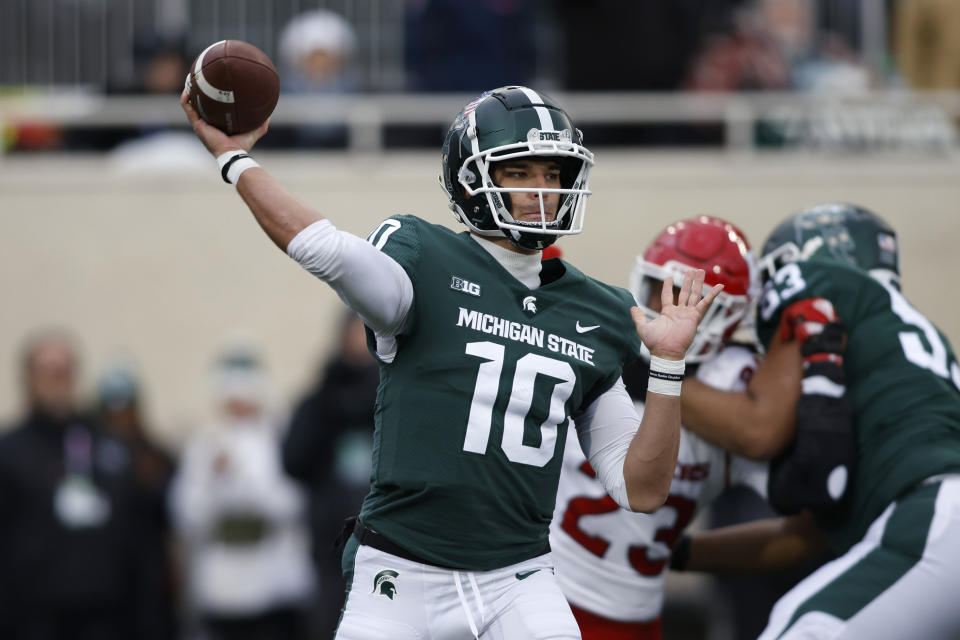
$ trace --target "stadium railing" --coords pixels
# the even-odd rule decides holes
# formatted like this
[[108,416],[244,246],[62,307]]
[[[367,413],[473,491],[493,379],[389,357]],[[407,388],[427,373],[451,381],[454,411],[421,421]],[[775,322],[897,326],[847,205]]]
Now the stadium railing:
[[[955,152],[960,144],[956,128],[960,118],[960,91],[913,92],[901,89],[852,93],[811,94],[795,93],[658,93],[554,92],[555,97],[583,124],[624,125],[686,124],[720,125],[724,147],[731,152],[749,152],[757,147],[756,127],[762,122],[776,122],[786,147]],[[384,128],[393,125],[448,126],[454,113],[474,96],[465,94],[428,94],[394,93],[326,97],[283,94],[270,122],[275,125],[340,124],[348,127],[350,151],[375,152],[384,149]],[[93,92],[74,89],[0,93],[0,125],[39,122],[65,127],[184,126],[186,122],[175,97],[141,96],[107,96]]]

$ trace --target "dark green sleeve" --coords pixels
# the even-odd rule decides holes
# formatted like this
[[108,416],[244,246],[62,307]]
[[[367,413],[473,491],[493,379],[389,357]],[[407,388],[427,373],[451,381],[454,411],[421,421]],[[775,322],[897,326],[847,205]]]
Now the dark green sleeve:
[[856,293],[857,278],[851,277],[847,272],[850,268],[834,264],[822,264],[815,261],[789,263],[781,268],[766,285],[758,307],[757,316],[757,330],[761,344],[768,347],[776,331],[783,311],[792,304],[805,299],[821,297],[831,301],[837,307],[840,301]]

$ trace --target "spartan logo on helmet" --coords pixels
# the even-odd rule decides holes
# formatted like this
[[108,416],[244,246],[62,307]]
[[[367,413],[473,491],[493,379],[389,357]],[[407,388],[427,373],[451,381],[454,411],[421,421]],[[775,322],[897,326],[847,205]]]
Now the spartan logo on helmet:
[[384,569],[375,575],[373,589],[371,593],[383,595],[392,600],[397,593],[395,581],[399,577],[399,572],[389,569]]

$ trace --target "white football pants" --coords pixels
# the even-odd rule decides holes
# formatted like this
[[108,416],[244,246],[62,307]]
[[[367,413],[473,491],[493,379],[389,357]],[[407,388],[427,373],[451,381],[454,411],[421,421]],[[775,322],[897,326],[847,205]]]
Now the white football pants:
[[410,561],[358,543],[352,536],[345,551],[345,566],[349,561],[349,555],[356,549],[345,608],[335,638],[341,640],[579,640],[581,636],[576,622],[554,576],[554,564],[550,553],[514,565],[491,571],[456,571]]
[[952,475],[928,481],[890,505],[871,526],[864,538],[841,557],[825,565],[799,583],[779,600],[772,610],[769,623],[759,640],[887,640],[954,640],[960,637],[960,476]]

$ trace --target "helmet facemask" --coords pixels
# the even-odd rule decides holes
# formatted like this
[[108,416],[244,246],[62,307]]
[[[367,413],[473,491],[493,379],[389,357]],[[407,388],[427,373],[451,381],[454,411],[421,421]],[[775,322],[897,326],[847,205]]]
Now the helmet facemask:
[[759,259],[760,278],[763,284],[772,279],[777,272],[788,263],[804,261],[822,245],[822,239],[818,236],[809,240],[802,249],[792,242],[784,243]]
[[[710,359],[723,347],[750,312],[758,291],[758,285],[752,284],[750,294],[736,295],[723,291],[719,293],[706,311],[697,328],[696,334],[685,356],[685,360],[690,363],[698,363]],[[655,283],[663,284],[667,277],[673,276],[674,287],[678,290],[687,271],[696,267],[677,261],[670,261],[661,266],[638,257],[630,281],[630,287],[638,306],[642,310],[649,321],[657,318],[661,314],[649,306],[650,295]],[[649,358],[649,351],[645,344],[642,348],[644,357]]]
[[725,286],[706,311],[697,328],[697,332],[685,356],[686,360],[693,363],[706,361],[720,351],[741,325],[748,326],[754,302],[759,298],[760,288],[756,258],[745,237],[736,227],[721,219],[708,216],[700,216],[671,224],[658,235],[643,254],[637,258],[630,280],[630,287],[638,305],[650,321],[661,315],[649,305],[656,285],[661,286],[668,277],[672,277],[675,289],[679,289],[687,273],[692,269],[704,269],[704,287],[708,289],[719,284]]
[[[586,207],[586,199],[591,193],[587,187],[589,174],[593,164],[593,155],[581,146],[571,142],[570,131],[546,132],[531,128],[525,142],[496,147],[476,153],[465,159],[458,174],[459,184],[470,198],[483,193],[495,224],[507,237],[524,248],[543,248],[524,246],[537,239],[527,236],[557,236],[578,234],[582,231]],[[557,160],[560,166],[560,188],[503,187],[496,184],[493,178],[494,164],[520,159],[534,159]],[[517,221],[510,212],[513,193],[537,193],[540,205],[540,221]],[[559,200],[555,219],[549,220],[553,213],[545,208],[544,194],[559,193]],[[481,187],[471,188],[477,181],[479,175]],[[547,245],[555,241],[556,237],[547,239]],[[558,138],[540,141],[541,137]]]

